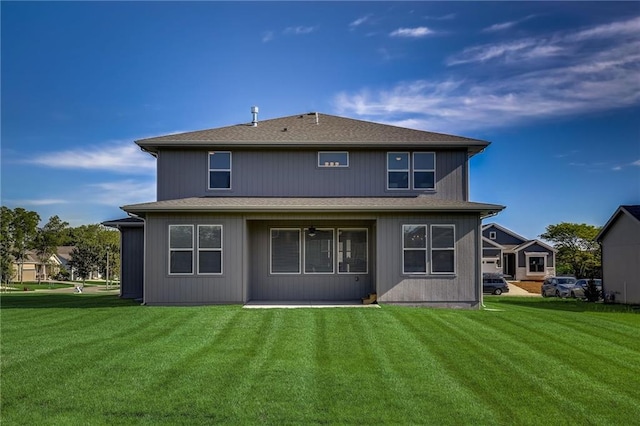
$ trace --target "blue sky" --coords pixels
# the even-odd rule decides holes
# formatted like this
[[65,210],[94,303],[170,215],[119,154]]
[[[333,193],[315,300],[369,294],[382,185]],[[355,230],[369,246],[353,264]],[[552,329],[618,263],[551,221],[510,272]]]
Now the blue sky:
[[312,2],[1,2],[2,205],[36,210],[44,220],[55,213],[75,226],[123,217],[120,205],[155,200],[155,165],[152,157],[139,151],[133,141],[144,137],[224,126],[251,121],[250,106],[260,106],[260,120],[313,111],[488,140],[492,146],[471,160],[471,200],[507,205],[495,221],[529,238],[536,238],[550,223],[575,222],[603,225],[620,204],[640,204],[640,2]]

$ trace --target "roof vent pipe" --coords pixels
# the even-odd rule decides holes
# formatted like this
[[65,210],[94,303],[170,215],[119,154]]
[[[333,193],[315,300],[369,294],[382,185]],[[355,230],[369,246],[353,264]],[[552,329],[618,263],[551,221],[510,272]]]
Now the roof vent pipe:
[[259,108],[256,106],[252,106],[251,109],[252,117],[252,121],[251,123],[253,127],[256,127],[258,123],[257,114],[258,116]]
[[315,112],[315,124],[318,125],[319,123],[319,117],[318,112]]

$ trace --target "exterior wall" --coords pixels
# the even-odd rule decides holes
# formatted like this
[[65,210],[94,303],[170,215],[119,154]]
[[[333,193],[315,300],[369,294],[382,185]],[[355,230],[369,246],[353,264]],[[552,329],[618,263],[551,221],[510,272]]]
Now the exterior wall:
[[635,304],[640,304],[640,225],[633,219],[623,212],[610,226],[602,240],[603,290],[605,294],[614,293],[616,303]]
[[[358,300],[374,290],[373,278],[375,269],[375,261],[374,252],[375,239],[373,221],[361,219],[347,220],[339,216],[308,219],[303,219],[292,217],[286,219],[281,217],[275,220],[248,220],[249,248],[249,300],[272,300],[289,301],[312,300],[319,301],[324,300],[343,301]],[[312,225],[318,229],[325,228],[366,228],[368,232],[368,272],[355,274],[337,274],[338,265],[336,261],[333,274],[270,274],[270,228],[307,228]],[[334,260],[336,256],[335,251],[337,236],[334,232]]]
[[[516,257],[517,259],[516,280],[531,280],[533,281],[538,280],[542,281],[546,277],[555,275],[554,253],[536,243],[535,243],[517,252]],[[530,275],[527,270],[526,257],[526,253],[532,253],[531,252],[542,253],[546,254],[546,267],[545,272],[540,274]]]
[[[381,215],[378,220],[377,233],[377,261],[379,266],[377,270],[376,281],[378,300],[382,303],[386,303],[448,307],[478,308],[481,295],[480,259],[481,255],[480,230],[480,217],[476,214],[426,214],[422,215],[410,214],[408,215]],[[402,271],[402,224],[455,224],[456,252],[456,273],[451,275],[405,275]]]
[[[145,237],[146,253],[144,279],[144,303],[151,305],[175,305],[233,303],[243,303],[247,301],[245,280],[246,272],[244,265],[245,255],[243,246],[246,238],[244,220],[240,215],[192,214],[148,214],[145,221]],[[223,245],[222,249],[223,275],[199,275],[195,273],[190,275],[169,275],[168,231],[169,225],[188,224],[195,225],[214,224],[223,226]]]
[[120,297],[130,299],[138,299],[143,297],[144,261],[144,226],[137,227],[124,227],[120,228],[121,236],[121,260],[120,283]]
[[483,236],[489,239],[491,231],[496,233],[496,239],[492,240],[498,244],[503,245],[519,245],[525,242],[527,240],[520,239],[493,226],[490,226],[482,231],[482,236]]
[[208,150],[163,150],[158,153],[157,166],[157,201],[193,197],[211,196],[292,197],[298,196],[319,197],[356,196],[378,197],[391,196],[413,196],[425,193],[441,199],[468,200],[467,187],[467,151],[436,151],[436,191],[386,190],[386,153],[391,150],[349,150],[349,167],[317,167],[317,150],[232,150],[232,188],[228,190],[208,190]]

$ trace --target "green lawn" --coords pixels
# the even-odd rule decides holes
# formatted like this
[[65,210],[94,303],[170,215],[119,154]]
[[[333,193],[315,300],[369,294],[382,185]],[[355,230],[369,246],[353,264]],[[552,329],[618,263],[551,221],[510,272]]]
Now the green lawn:
[[487,311],[425,309],[384,306],[380,309],[339,308],[250,310],[235,306],[183,307],[143,307],[110,295],[3,294],[1,301],[1,425],[26,424],[299,424],[439,424],[472,425],[638,424],[640,420],[640,316],[632,311],[568,300],[497,297],[486,297]]

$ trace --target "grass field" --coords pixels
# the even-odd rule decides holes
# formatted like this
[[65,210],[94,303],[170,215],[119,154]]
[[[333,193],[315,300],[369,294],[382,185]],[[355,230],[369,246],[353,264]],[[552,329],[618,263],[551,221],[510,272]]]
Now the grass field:
[[485,297],[486,311],[424,309],[386,306],[379,309],[344,308],[247,310],[237,306],[181,307],[143,307],[110,295],[2,294],[1,325],[1,425],[26,424],[379,424],[534,425],[577,424],[628,425],[640,423],[640,316],[627,309],[560,299]]

